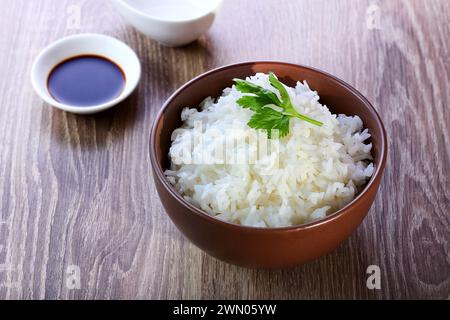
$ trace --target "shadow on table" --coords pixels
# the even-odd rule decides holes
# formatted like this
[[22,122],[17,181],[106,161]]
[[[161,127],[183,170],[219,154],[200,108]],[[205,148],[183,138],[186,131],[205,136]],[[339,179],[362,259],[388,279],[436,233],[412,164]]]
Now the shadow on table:
[[[376,290],[368,290],[366,286],[367,276],[366,271],[368,266],[377,263],[371,259],[371,255],[360,245],[362,236],[358,234],[353,236],[342,244],[334,251],[316,260],[297,267],[278,270],[262,270],[241,268],[221,262],[208,256],[203,258],[209,262],[204,261],[203,279],[205,283],[214,283],[213,290],[206,289],[205,296],[216,299],[239,299],[243,298],[248,299],[336,299],[375,298],[377,294]],[[227,290],[222,290],[225,283],[227,287],[235,287],[230,291],[232,296],[227,296]],[[217,282],[213,279],[222,279]]]
[[136,89],[127,99],[115,106],[102,112],[88,115],[80,115],[67,112],[53,108],[51,110],[51,131],[52,139],[59,145],[78,147],[82,150],[87,149],[103,149],[111,142],[117,143],[124,139],[125,136],[132,131],[137,119],[139,118],[139,113],[143,111],[139,101],[139,89]]

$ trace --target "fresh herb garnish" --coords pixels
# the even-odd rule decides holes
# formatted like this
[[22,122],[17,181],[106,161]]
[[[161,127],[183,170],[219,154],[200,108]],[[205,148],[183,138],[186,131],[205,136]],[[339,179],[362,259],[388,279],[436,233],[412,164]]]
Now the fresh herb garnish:
[[268,138],[272,139],[272,130],[278,130],[280,138],[289,134],[289,122],[291,118],[297,118],[321,127],[323,123],[308,117],[297,112],[293,106],[288,93],[283,84],[277,78],[272,72],[268,74],[271,86],[278,90],[280,94],[281,101],[274,92],[244,80],[238,79],[234,79],[236,88],[239,92],[253,94],[244,96],[236,101],[241,107],[250,109],[255,112],[248,123],[248,126],[255,129],[262,129],[267,130]]

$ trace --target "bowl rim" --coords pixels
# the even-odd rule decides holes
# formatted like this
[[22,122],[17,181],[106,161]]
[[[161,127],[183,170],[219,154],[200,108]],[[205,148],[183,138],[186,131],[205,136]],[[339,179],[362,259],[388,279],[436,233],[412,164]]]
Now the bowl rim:
[[[386,130],[378,113],[369,101],[362,94],[349,84],[333,75],[315,68],[297,64],[279,61],[263,60],[247,61],[225,65],[208,71],[197,76],[187,82],[179,88],[166,100],[154,119],[150,136],[150,148],[149,148],[151,164],[153,171],[161,182],[164,188],[182,205],[192,212],[198,215],[199,217],[220,225],[224,227],[254,233],[278,233],[295,232],[302,230],[314,228],[330,222],[336,220],[361,201],[367,192],[374,187],[375,182],[381,175],[384,169],[387,158],[387,143]],[[181,196],[170,183],[165,176],[162,166],[158,163],[156,155],[156,133],[158,125],[164,113],[173,99],[196,82],[212,74],[217,73],[232,68],[255,64],[268,64],[281,65],[305,69],[322,75],[338,83],[355,95],[366,105],[375,116],[376,125],[381,128],[380,157],[380,162],[375,167],[375,171],[371,178],[364,188],[352,201],[342,208],[321,219],[298,225],[282,227],[259,227],[247,226],[221,220],[208,214],[207,212],[197,207],[190,203]]]
[[137,8],[125,0],[111,0],[123,6],[128,10],[141,17],[146,19],[150,19],[158,22],[171,23],[187,23],[194,22],[200,20],[204,18],[213,12],[215,12],[222,5],[224,0],[215,0],[217,3],[210,8],[212,9],[207,10],[202,14],[198,16],[193,18],[179,19],[165,19],[145,12]]

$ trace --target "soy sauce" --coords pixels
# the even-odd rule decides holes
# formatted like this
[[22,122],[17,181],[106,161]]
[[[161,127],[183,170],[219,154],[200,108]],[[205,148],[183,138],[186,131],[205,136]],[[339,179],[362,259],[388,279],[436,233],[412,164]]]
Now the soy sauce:
[[47,85],[49,91],[53,98],[59,102],[72,106],[87,107],[102,104],[110,101],[118,97],[121,93],[125,85],[125,75],[121,68],[115,63],[103,57],[94,55],[83,55],[73,57],[63,61],[53,68],[49,75]]

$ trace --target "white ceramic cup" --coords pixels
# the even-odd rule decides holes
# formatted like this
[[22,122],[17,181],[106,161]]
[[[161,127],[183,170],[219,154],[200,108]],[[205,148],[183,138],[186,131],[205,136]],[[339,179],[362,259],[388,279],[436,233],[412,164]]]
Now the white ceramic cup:
[[192,42],[208,31],[221,7],[223,0],[123,0],[111,0],[114,5],[125,20],[137,29],[151,38],[165,45],[172,46],[181,46]]
[[[33,64],[31,74],[31,80],[33,87],[39,96],[47,103],[62,110],[74,113],[83,114],[89,114],[99,112],[105,110],[118,104],[130,95],[136,87],[141,77],[141,65],[139,60],[134,51],[128,46],[117,39],[108,36],[97,34],[80,34],[61,39],[51,44],[42,51],[36,58]],[[98,105],[88,106],[76,106],[65,104],[55,100],[50,93],[47,86],[49,75],[53,68],[66,59],[82,55],[96,55],[104,57],[114,62],[123,70],[126,79],[124,88],[119,96],[112,100]]]

